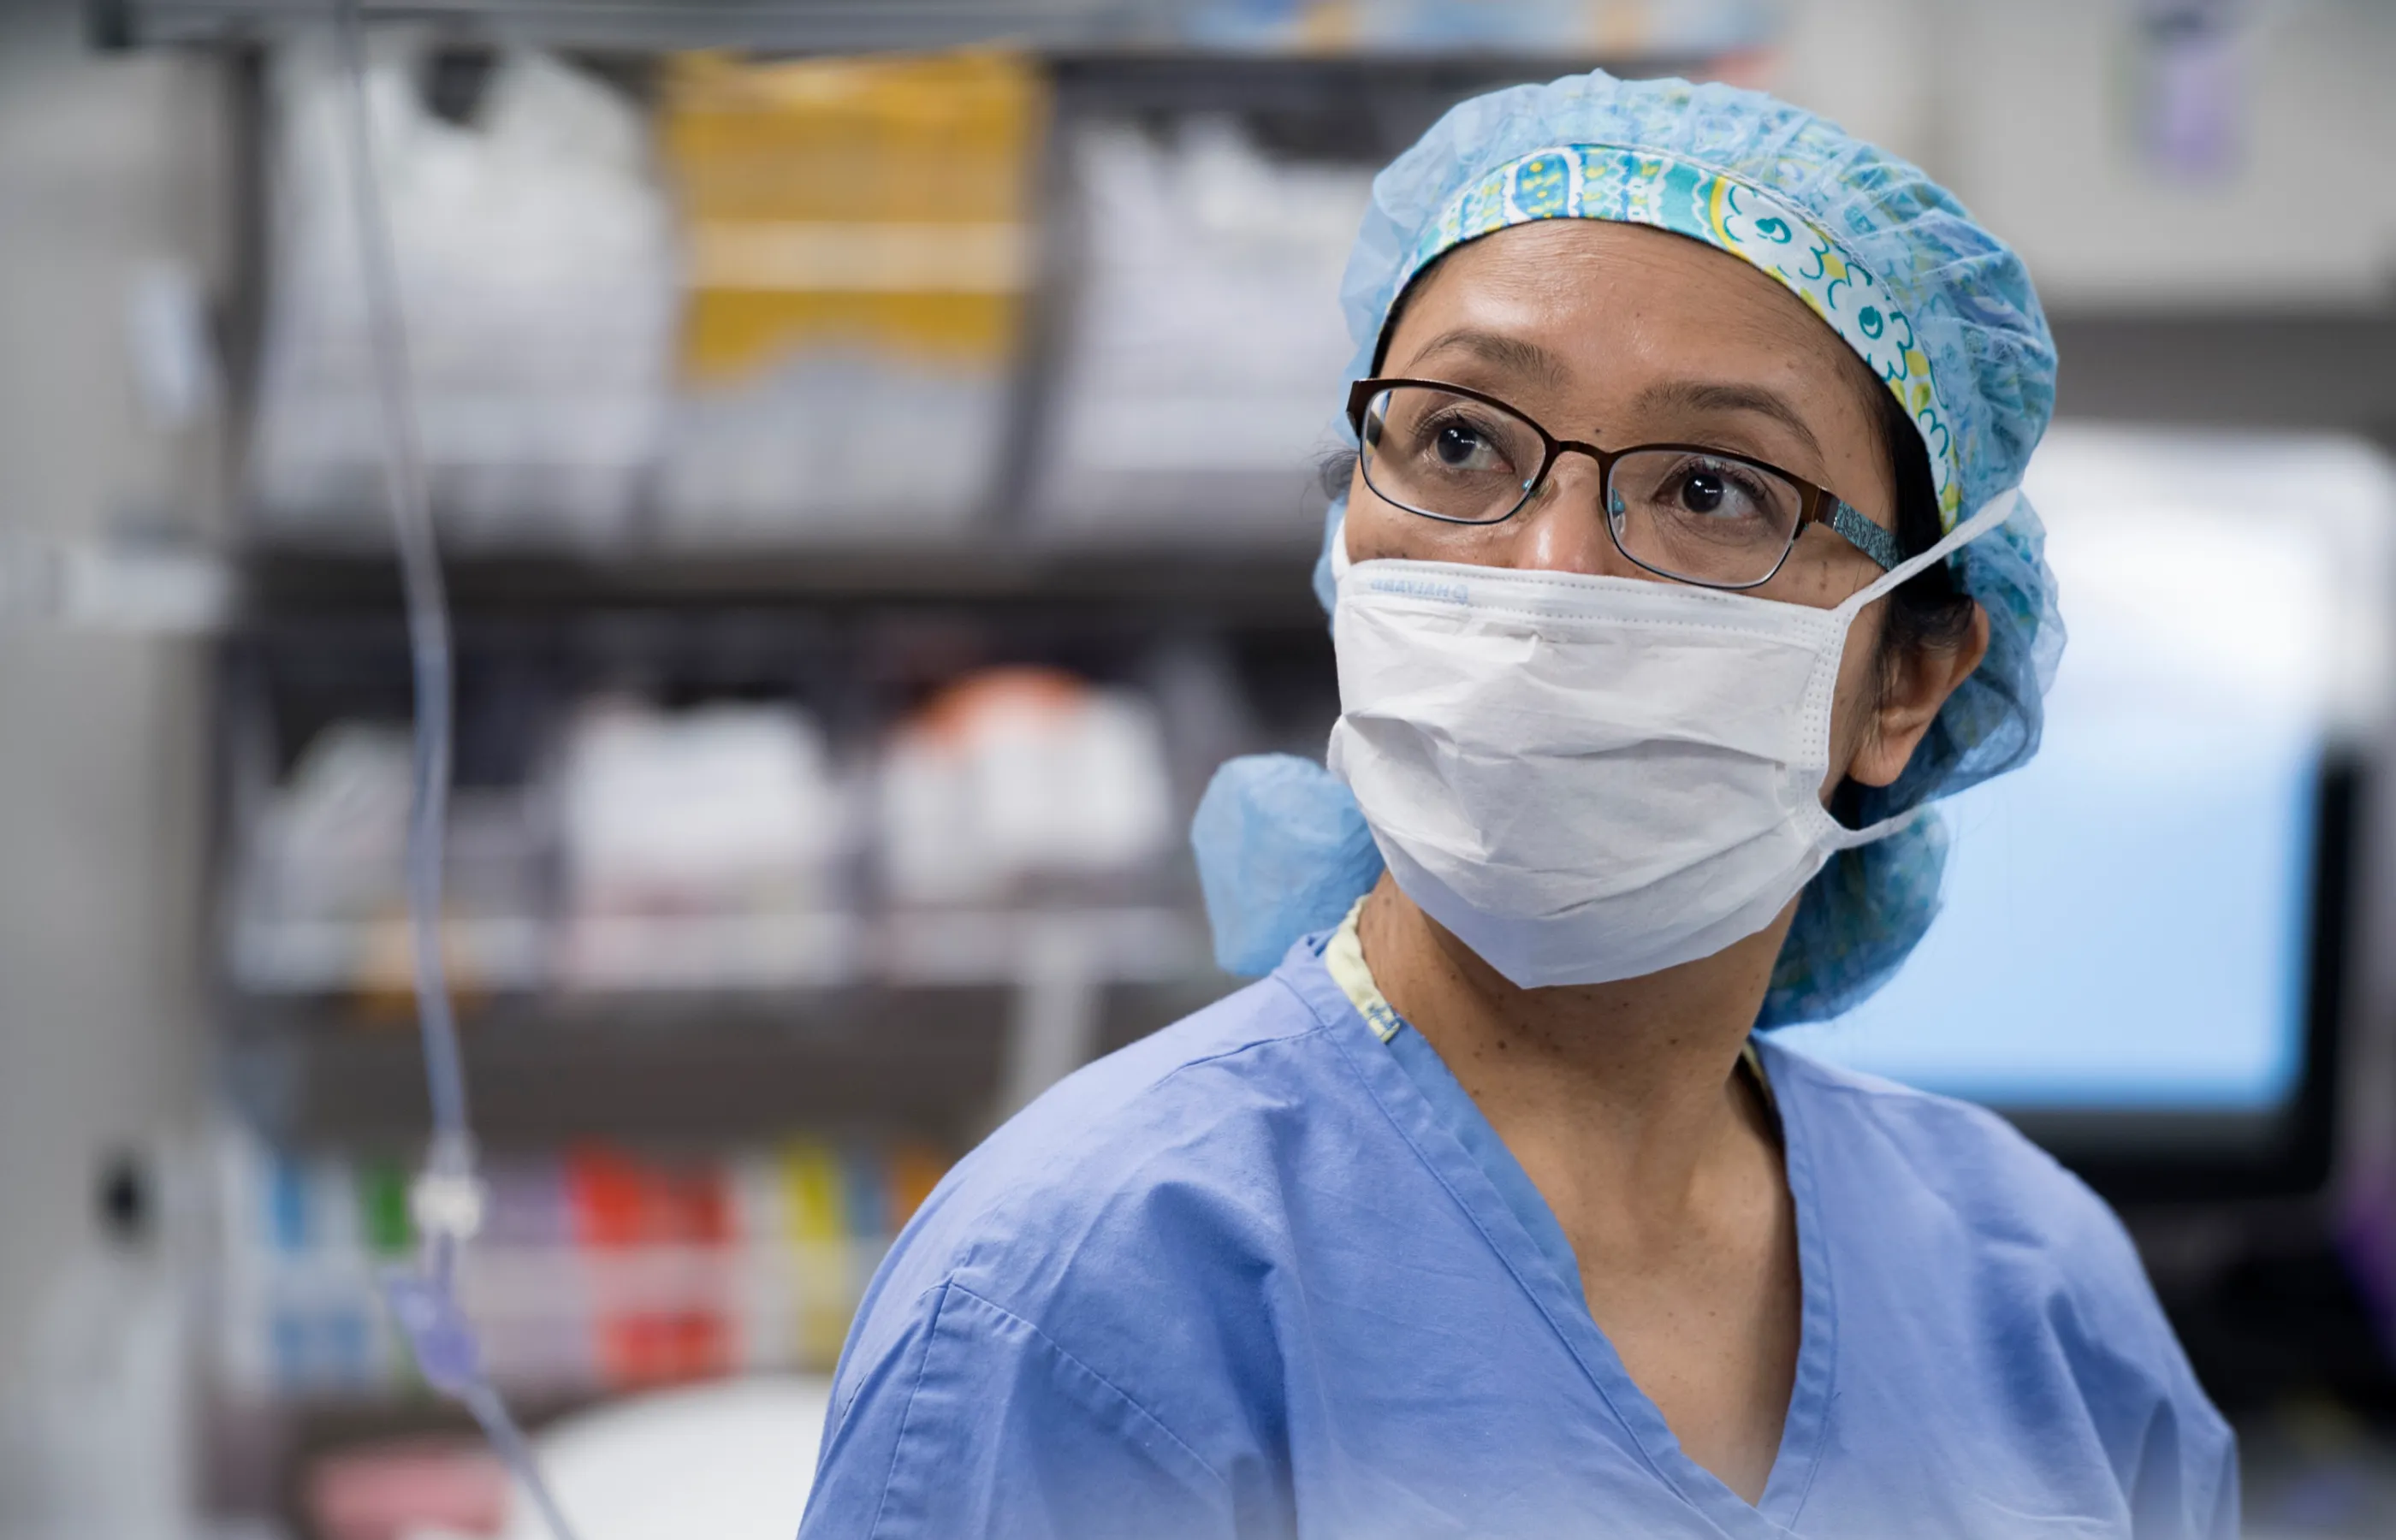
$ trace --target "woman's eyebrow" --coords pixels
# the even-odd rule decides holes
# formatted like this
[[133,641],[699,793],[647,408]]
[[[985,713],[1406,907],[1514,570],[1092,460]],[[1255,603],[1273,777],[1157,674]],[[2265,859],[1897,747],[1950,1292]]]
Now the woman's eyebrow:
[[1570,382],[1570,372],[1557,356],[1535,342],[1506,335],[1464,327],[1440,334],[1417,353],[1416,363],[1446,351],[1463,352],[1502,370],[1535,377],[1541,384],[1561,390]]
[[1817,438],[1794,405],[1781,394],[1763,386],[1722,381],[1676,380],[1657,384],[1643,390],[1636,402],[1642,411],[1730,411],[1752,413],[1771,418],[1788,429],[1808,451],[1817,457],[1823,454]]

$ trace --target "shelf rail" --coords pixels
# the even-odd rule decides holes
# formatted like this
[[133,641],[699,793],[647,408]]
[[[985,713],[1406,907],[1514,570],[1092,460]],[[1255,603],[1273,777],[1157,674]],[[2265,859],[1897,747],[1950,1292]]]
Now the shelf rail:
[[[715,46],[796,53],[928,50],[993,43],[1050,49],[1136,47],[1179,41],[1189,0],[358,0],[366,24],[412,23],[499,42],[603,52],[642,53]],[[270,42],[322,20],[322,0],[87,0],[87,27],[94,43],[106,49]]]

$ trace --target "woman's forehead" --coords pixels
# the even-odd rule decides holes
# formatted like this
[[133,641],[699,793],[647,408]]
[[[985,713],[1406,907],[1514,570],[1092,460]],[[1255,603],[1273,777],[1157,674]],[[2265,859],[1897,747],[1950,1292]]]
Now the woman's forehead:
[[1557,219],[1507,228],[1454,249],[1425,272],[1400,307],[1389,357],[1431,351],[1431,343],[1502,338],[1490,361],[1533,374],[1591,353],[1617,357],[1627,344],[1660,353],[1750,352],[1788,361],[1792,353],[1833,371],[1846,367],[1849,352],[1841,339],[1789,290],[1749,264],[1688,238],[1651,228],[1591,219]]

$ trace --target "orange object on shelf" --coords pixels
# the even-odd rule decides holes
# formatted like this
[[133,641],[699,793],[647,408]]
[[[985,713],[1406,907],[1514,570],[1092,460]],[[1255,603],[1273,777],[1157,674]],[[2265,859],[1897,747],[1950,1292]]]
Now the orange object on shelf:
[[1050,717],[1064,715],[1085,703],[1091,689],[1086,682],[1066,670],[1032,665],[1005,665],[981,669],[940,689],[910,720],[903,730],[952,747],[962,747],[983,724],[994,719],[1027,716]]

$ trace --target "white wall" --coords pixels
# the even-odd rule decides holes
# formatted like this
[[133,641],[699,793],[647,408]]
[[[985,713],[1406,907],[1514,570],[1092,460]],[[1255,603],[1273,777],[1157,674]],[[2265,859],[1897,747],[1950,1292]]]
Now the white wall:
[[[200,1040],[195,936],[205,700],[199,648],[177,643],[0,620],[0,1372],[17,1357],[33,1308],[64,1254],[91,1237],[94,1168],[107,1150],[189,1122]],[[126,367],[125,296],[137,263],[164,256],[206,257],[225,192],[217,172],[221,120],[215,76],[186,60],[97,60],[85,49],[72,0],[0,4],[0,538],[95,537],[117,524],[186,511],[196,503],[186,478],[206,461],[198,445],[148,426]]]
[[2218,178],[2189,179],[2159,170],[2139,143],[2139,111],[2147,69],[2136,0],[1790,0],[1789,41],[1772,87],[1922,163],[2023,253],[2051,310],[2366,309],[2396,305],[2396,7],[2371,0],[2247,0],[2239,70],[2239,155]]

